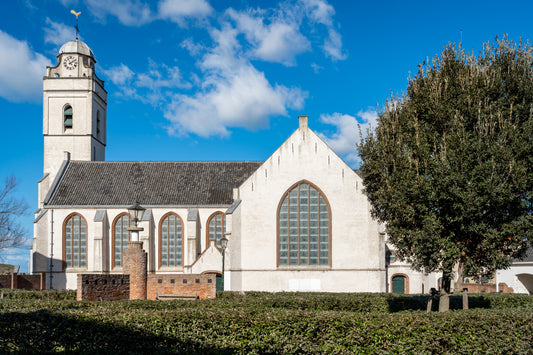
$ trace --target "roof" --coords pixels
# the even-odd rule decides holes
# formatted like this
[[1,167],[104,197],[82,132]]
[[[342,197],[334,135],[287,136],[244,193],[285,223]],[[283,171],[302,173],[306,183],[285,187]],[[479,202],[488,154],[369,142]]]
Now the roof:
[[77,41],[70,41],[66,43],[60,48],[59,53],[59,54],[66,53],[77,53],[89,56],[94,58],[93,52],[92,51],[84,42],[75,40]]
[[233,189],[241,185],[263,162],[247,162],[243,161],[227,162],[116,162],[70,161],[56,188],[52,187],[53,193],[46,202],[45,207],[88,206],[128,206],[138,200],[141,205],[150,206],[186,206],[229,205],[233,203]]

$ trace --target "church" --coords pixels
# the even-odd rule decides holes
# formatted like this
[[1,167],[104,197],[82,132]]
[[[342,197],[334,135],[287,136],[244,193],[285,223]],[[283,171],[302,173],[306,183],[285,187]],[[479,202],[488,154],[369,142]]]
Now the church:
[[56,67],[48,67],[43,82],[44,173],[38,184],[39,209],[35,212],[33,244],[31,250],[31,272],[46,272],[47,288],[75,289],[78,273],[121,274],[123,270],[123,254],[128,245],[133,220],[127,208],[137,201],[144,209],[137,225],[143,230],[138,235],[147,254],[147,273],[152,274],[193,274],[214,273],[223,277],[223,289],[234,291],[269,291],[368,292],[425,293],[437,285],[438,275],[417,272],[396,258],[393,245],[388,244],[385,231],[371,215],[369,203],[363,191],[362,178],[341,159],[308,125],[308,117],[300,116],[294,133],[264,161],[105,161],[107,110],[107,94],[102,80],[97,77],[95,55],[85,43],[77,40],[68,42],[60,48]]

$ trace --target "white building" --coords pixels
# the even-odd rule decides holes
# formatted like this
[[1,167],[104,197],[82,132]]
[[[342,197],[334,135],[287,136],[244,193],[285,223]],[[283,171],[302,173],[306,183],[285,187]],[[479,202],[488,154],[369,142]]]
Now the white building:
[[107,96],[103,81],[96,76],[93,52],[81,41],[70,41],[60,48],[57,67],[47,68],[43,89],[44,176],[39,182],[39,208],[35,218],[31,268],[33,272],[46,272],[53,288],[75,288],[77,273],[122,273],[121,257],[130,236],[126,229],[131,222],[126,208],[137,201],[146,209],[139,225],[145,229],[140,236],[148,255],[148,273],[201,273],[209,271],[222,272],[220,241],[225,233],[229,241],[226,251],[225,290],[360,292],[391,292],[393,287],[396,292],[421,293],[437,286],[437,274],[426,275],[412,271],[408,264],[385,259],[394,255],[384,233],[379,233],[378,223],[371,217],[369,203],[362,191],[362,179],[309,128],[307,117],[299,117],[299,128],[264,162],[105,162]]

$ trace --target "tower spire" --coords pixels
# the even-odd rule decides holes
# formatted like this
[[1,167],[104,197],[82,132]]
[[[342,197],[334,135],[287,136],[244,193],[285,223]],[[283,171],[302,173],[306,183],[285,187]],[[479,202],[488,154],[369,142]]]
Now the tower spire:
[[81,13],[82,12],[77,12],[73,10],[71,10],[71,13],[75,15],[76,17],[76,23],[75,27],[76,31],[76,41],[78,41],[79,30],[78,23],[78,18]]

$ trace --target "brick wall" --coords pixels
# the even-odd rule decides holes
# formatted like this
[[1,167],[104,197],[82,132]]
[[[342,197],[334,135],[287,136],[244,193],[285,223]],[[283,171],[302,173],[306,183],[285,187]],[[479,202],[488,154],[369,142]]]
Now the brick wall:
[[5,275],[0,275],[0,288],[20,289],[31,290],[41,290],[46,288],[46,279],[44,273],[33,275],[12,273]]
[[152,300],[156,300],[158,295],[173,295],[196,296],[201,299],[216,298],[216,274],[149,274],[147,280],[147,299]]
[[78,274],[77,297],[77,301],[86,300],[90,301],[111,300],[129,300],[130,290],[130,279],[129,275],[117,274]]
[[485,284],[467,283],[463,283],[461,288],[467,288],[469,293],[487,293],[496,292],[496,285],[494,284]]
[[499,282],[498,287],[500,291],[500,292],[505,293],[514,293],[514,289],[511,287],[510,287],[505,283],[500,283]]

